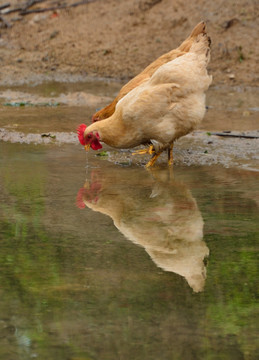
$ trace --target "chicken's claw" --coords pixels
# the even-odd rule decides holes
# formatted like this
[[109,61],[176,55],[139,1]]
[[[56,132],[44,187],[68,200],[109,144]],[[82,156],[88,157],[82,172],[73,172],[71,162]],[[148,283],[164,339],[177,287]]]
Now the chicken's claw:
[[153,145],[150,145],[149,148],[145,149],[137,150],[133,153],[131,154],[134,155],[139,155],[148,154],[152,155],[154,151]]
[[160,151],[158,152],[153,154],[153,155],[150,161],[146,164],[146,168],[148,168],[154,165],[155,162],[160,155],[161,155],[162,151]]

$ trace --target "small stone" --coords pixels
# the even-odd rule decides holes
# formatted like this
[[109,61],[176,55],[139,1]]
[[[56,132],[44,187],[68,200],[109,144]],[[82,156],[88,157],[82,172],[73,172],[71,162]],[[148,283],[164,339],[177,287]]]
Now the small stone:
[[58,36],[59,32],[60,31],[55,30],[51,33],[50,38],[51,39],[53,39]]
[[232,73],[228,75],[228,76],[230,80],[234,80],[235,78],[235,74]]

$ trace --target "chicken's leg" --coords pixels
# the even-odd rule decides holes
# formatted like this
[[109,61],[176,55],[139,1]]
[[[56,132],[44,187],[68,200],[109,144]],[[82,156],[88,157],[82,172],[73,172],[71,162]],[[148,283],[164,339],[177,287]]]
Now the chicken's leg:
[[174,161],[173,156],[173,148],[174,144],[172,143],[170,146],[170,148],[168,148],[168,166],[171,166],[172,165]]
[[164,150],[160,150],[159,152],[154,153],[151,159],[146,165],[147,168],[153,166],[158,157],[160,156],[163,151]]

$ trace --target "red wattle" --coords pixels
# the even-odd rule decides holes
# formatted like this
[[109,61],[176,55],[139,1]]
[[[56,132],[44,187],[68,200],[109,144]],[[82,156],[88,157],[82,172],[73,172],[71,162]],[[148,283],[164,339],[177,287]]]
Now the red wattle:
[[94,150],[98,150],[102,148],[102,146],[98,140],[99,139],[95,139],[91,144],[91,148]]

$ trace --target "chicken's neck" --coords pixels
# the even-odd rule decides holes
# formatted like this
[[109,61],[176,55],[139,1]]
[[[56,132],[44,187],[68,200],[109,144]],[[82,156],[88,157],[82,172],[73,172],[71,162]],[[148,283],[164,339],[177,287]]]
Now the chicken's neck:
[[112,116],[107,119],[102,120],[92,124],[88,127],[87,128],[87,133],[94,132],[98,132],[100,139],[101,142],[103,142],[112,147],[116,147],[120,148],[123,147],[123,141],[121,141],[124,133],[125,133],[124,127],[122,121],[120,121],[119,117],[113,114]]

